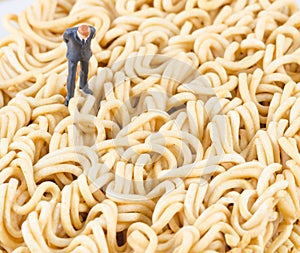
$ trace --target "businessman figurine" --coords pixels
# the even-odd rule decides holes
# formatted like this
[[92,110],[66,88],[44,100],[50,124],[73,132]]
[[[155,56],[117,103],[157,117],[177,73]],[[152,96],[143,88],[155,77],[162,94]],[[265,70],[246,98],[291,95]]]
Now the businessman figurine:
[[87,94],[93,94],[91,90],[88,87],[87,79],[88,77],[89,64],[89,60],[92,55],[91,48],[91,41],[95,36],[95,28],[91,26],[85,25],[80,25],[80,26],[67,29],[66,30],[63,35],[63,39],[67,45],[67,52],[66,56],[68,60],[68,66],[67,89],[67,95],[65,101],[66,107],[69,103],[69,100],[74,96],[75,84],[77,65],[80,60],[80,88]]

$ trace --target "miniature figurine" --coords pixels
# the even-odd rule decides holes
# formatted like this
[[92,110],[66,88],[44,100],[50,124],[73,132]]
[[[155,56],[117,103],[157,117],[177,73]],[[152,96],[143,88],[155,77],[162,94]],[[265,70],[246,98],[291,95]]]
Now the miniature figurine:
[[66,56],[68,60],[68,66],[67,89],[67,95],[65,101],[65,105],[67,106],[70,100],[74,95],[76,74],[77,66],[80,60],[80,88],[87,94],[93,94],[91,90],[88,87],[87,79],[88,77],[89,64],[89,60],[92,55],[91,48],[91,41],[95,36],[95,28],[91,26],[85,25],[80,25],[80,26],[67,29],[66,30],[63,35],[63,39],[67,45],[67,52]]

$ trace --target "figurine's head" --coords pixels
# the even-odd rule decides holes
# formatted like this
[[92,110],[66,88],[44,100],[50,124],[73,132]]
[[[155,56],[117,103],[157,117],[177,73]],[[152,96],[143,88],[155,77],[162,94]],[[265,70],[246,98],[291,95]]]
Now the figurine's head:
[[78,28],[78,32],[79,36],[83,39],[87,39],[89,37],[90,33],[90,27],[87,25],[80,25]]

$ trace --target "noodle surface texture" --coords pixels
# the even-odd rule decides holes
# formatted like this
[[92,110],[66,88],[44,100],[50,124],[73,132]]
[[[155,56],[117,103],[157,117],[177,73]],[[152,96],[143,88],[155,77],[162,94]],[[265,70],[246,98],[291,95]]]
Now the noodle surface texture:
[[[300,48],[300,16],[295,0],[96,0],[37,0],[34,4],[18,15],[8,14],[3,22],[10,34],[0,40],[0,251],[17,253],[112,252],[162,253],[167,252],[187,253],[252,252],[300,252]],[[94,95],[85,95],[78,87],[67,108],[65,104],[67,71],[66,46],[61,37],[65,29],[83,24],[95,26],[96,36],[92,41],[92,56],[89,63],[89,86]]]

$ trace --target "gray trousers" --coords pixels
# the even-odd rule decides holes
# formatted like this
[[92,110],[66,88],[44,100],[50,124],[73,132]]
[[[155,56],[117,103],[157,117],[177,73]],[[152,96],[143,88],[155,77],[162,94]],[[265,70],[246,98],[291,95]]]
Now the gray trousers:
[[[75,86],[76,73],[78,62],[79,61],[75,62],[68,60],[68,68],[67,87],[67,92],[66,101],[68,101],[74,96]],[[80,89],[84,89],[87,84],[88,73],[89,67],[89,61],[80,61],[80,82],[79,80],[80,85]]]

